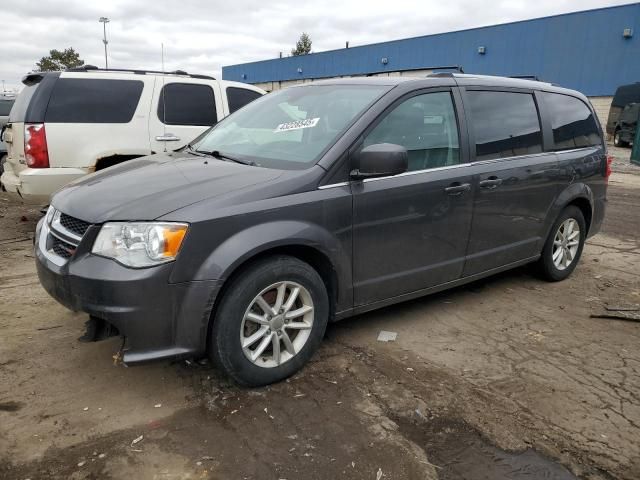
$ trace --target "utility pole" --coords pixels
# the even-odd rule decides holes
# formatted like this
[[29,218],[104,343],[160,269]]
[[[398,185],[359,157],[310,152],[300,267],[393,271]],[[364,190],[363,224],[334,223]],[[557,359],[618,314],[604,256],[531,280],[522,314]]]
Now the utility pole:
[[109,69],[108,68],[107,45],[108,43],[106,32],[106,23],[109,23],[109,18],[105,17],[100,17],[99,22],[104,24],[103,25],[103,30],[104,36],[103,41],[104,45],[105,61],[105,69]]

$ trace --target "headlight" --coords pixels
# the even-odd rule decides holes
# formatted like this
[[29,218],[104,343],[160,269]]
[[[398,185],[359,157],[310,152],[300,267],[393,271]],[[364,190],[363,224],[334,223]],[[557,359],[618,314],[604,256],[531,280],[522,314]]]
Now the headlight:
[[91,253],[114,259],[128,267],[147,267],[168,262],[175,259],[180,249],[183,240],[188,228],[187,224],[180,223],[116,222],[110,222],[103,225],[94,243]]

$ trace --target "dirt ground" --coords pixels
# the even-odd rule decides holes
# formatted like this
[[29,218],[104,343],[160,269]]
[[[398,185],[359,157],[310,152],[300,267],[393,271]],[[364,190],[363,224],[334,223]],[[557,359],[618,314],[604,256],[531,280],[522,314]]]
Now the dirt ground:
[[[262,389],[242,389],[229,382],[204,362],[164,362],[129,368],[113,365],[112,354],[119,348],[119,339],[87,344],[76,341],[83,332],[84,315],[71,313],[51,299],[40,286],[35,273],[31,236],[40,213],[0,197],[0,479],[340,479],[639,479],[640,466],[640,322],[589,317],[608,306],[640,304],[640,167],[629,165],[627,149],[611,149],[617,158],[610,183],[608,212],[602,233],[589,240],[580,264],[571,278],[558,284],[545,283],[522,268],[457,289],[374,312],[330,326],[323,346],[308,366],[288,381]],[[377,342],[380,329],[399,333],[395,342]]]

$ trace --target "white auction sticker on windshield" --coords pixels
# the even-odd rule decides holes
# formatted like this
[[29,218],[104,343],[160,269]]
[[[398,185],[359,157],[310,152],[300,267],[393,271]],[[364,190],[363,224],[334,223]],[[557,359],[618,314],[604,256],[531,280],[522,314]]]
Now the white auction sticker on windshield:
[[274,131],[274,133],[307,128],[311,128],[316,126],[320,118],[306,119],[287,123],[279,124]]

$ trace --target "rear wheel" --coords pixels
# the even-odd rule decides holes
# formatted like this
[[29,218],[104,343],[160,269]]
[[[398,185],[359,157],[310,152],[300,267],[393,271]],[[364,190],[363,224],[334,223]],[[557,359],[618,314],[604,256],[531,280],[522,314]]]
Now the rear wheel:
[[575,206],[569,206],[563,210],[553,226],[544,247],[538,263],[543,277],[550,281],[560,281],[570,276],[580,259],[586,237],[586,223],[581,210]]
[[324,283],[318,273],[309,265],[293,257],[280,256],[261,261],[239,273],[228,287],[215,316],[210,341],[210,354],[213,362],[239,383],[249,386],[258,386],[276,382],[288,377],[300,369],[311,357],[318,347],[325,333],[329,311],[328,297]]

